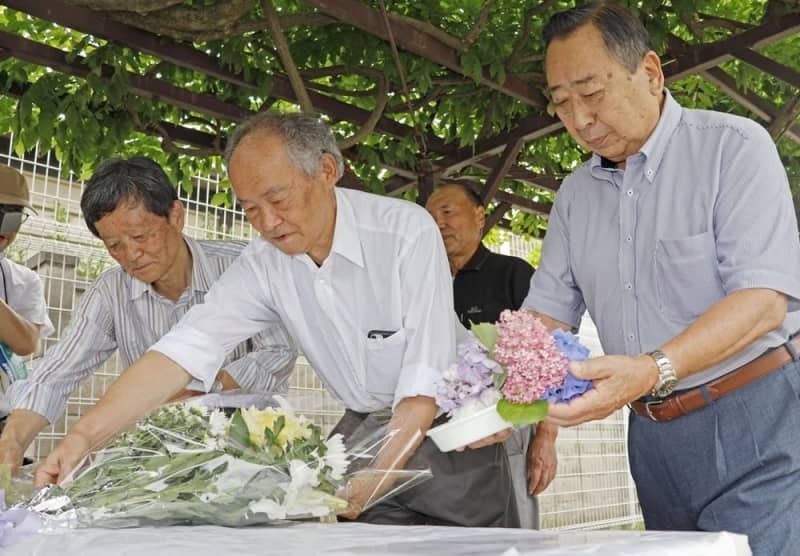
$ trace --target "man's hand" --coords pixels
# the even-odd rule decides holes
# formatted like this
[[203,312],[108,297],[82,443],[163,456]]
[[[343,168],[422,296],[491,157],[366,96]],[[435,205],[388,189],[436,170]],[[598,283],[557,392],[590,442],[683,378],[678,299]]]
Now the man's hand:
[[47,419],[41,415],[32,411],[24,409],[14,409],[8,417],[0,437],[0,463],[10,464],[12,468],[12,474],[16,474],[23,461],[25,451],[32,442],[38,433],[48,425]]
[[[492,435],[485,437],[466,446],[466,448],[472,449],[477,449],[503,442],[510,438],[513,432],[513,429],[509,427]],[[456,449],[458,451],[463,451],[465,447]]]
[[349,520],[354,520],[359,516],[375,497],[379,490],[382,482],[386,482],[384,475],[385,471],[379,470],[366,469],[349,480],[345,486],[338,494],[341,497],[346,499],[348,503],[348,507],[338,515]]
[[0,464],[7,464],[11,466],[12,475],[16,475],[23,461],[24,455],[24,449],[19,443],[12,439],[3,437],[5,438],[0,438]]
[[630,402],[650,393],[658,377],[658,369],[654,360],[648,354],[635,357],[621,356],[604,356],[570,364],[572,374],[581,379],[592,380],[594,384],[593,388],[581,396],[566,404],[560,403],[550,404],[546,422],[561,426],[571,426],[594,420],[602,419],[610,415]]
[[72,431],[64,438],[48,456],[46,460],[37,467],[34,478],[34,486],[39,487],[49,484],[60,484],[76,467],[91,448],[89,440],[77,431]]
[[528,447],[527,456],[528,493],[532,496],[538,495],[546,489],[555,477],[557,469],[557,452],[555,443],[557,435],[557,427],[546,423],[539,423]]

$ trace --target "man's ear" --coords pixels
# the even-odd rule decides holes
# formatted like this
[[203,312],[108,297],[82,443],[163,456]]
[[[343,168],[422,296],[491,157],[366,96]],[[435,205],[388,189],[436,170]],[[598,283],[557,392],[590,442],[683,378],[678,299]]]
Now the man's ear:
[[481,238],[487,230],[485,230],[486,220],[486,214],[485,207],[481,206],[475,207],[476,213],[476,218],[479,225],[479,228],[481,232]]
[[175,200],[173,203],[169,213],[168,220],[170,225],[178,231],[182,232],[185,222],[185,211],[184,206],[180,200]]
[[326,189],[332,189],[338,180],[337,177],[337,166],[335,157],[330,153],[325,152],[322,156],[319,166],[319,175],[325,185]]
[[650,93],[656,96],[660,96],[662,94],[664,86],[664,76],[659,55],[653,51],[649,51],[642,60],[641,64],[647,76],[648,80]]

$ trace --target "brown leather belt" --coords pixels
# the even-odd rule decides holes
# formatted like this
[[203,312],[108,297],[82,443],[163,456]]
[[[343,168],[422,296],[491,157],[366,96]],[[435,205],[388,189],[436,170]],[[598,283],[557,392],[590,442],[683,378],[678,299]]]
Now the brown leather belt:
[[[793,360],[792,354],[786,344],[791,344],[796,353],[800,353],[800,334],[782,345],[765,353],[748,363],[702,386],[679,393],[667,398],[648,401],[638,400],[630,403],[629,407],[638,415],[657,421],[666,421],[674,419],[706,406],[711,401],[717,400],[725,395],[753,382],[775,370],[784,366]],[[707,393],[707,398],[702,391],[703,386]]]

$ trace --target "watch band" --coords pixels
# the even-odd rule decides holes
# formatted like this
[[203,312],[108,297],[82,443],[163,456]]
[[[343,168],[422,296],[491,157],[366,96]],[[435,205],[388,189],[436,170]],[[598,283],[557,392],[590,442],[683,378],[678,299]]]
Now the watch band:
[[677,385],[679,380],[676,372],[669,358],[661,350],[654,350],[647,353],[655,362],[659,371],[659,375],[650,395],[661,398],[665,397],[672,393]]

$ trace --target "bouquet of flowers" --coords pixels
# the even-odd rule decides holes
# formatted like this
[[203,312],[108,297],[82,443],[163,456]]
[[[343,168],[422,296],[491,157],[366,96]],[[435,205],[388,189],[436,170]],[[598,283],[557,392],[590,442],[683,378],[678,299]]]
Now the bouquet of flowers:
[[[204,524],[235,526],[269,523],[287,519],[317,518],[336,515],[347,508],[347,501],[337,494],[347,490],[349,460],[369,457],[362,453],[346,453],[341,434],[325,439],[319,426],[287,407],[238,408],[228,417],[225,412],[189,402],[162,407],[104,448],[91,454],[78,473],[58,486],[45,487],[18,507],[37,512],[48,525],[126,527],[145,525]],[[409,484],[431,476],[427,471],[409,472],[398,478],[400,483]],[[371,505],[383,499],[376,496]]]
[[[549,403],[566,402],[590,389],[592,382],[578,379],[569,372],[569,361],[587,360],[590,352],[571,332],[556,330],[552,333],[532,312],[505,310],[496,324],[484,323],[471,326],[471,334],[458,345],[458,361],[446,371],[438,387],[436,398],[437,404],[451,417],[451,421],[430,430],[429,434],[442,450],[456,448],[513,425],[533,424],[546,418]],[[464,431],[452,436],[454,431]]]

